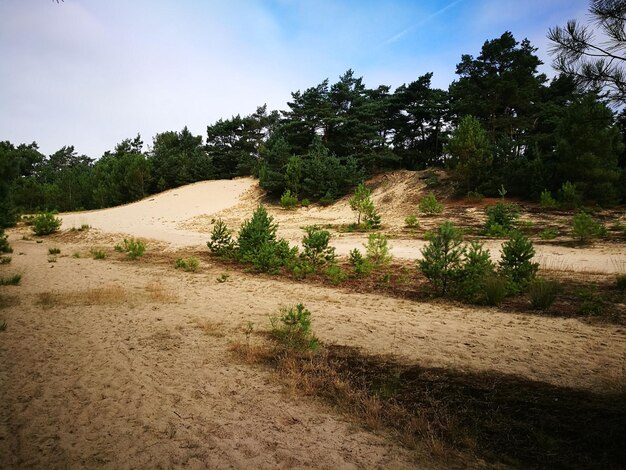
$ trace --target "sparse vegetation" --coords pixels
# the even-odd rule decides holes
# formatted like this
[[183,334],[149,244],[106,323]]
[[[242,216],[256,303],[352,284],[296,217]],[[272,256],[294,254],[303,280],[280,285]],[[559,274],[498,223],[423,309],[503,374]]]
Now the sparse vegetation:
[[61,219],[57,218],[53,213],[47,212],[43,212],[33,217],[32,222],[32,229],[35,234],[39,236],[52,234],[60,229],[62,223]]
[[218,283],[223,283],[227,282],[230,277],[231,276],[227,273],[223,273],[216,279]]
[[229,257],[233,255],[235,249],[235,245],[230,231],[222,219],[212,220],[213,226],[210,239],[207,243],[208,248],[214,255],[222,257]]
[[16,286],[20,284],[22,278],[22,274],[14,274],[13,276],[7,277],[0,277],[0,286]]
[[192,256],[187,258],[179,258],[175,261],[175,265],[176,269],[181,269],[187,272],[196,272],[199,266],[199,262],[198,258]]
[[12,259],[10,256],[0,256],[0,265],[4,265],[9,264],[11,263]]
[[311,314],[309,310],[305,308],[303,304],[299,304],[289,307],[282,307],[278,315],[270,316],[271,330],[271,335],[284,347],[289,350],[314,350],[318,348],[319,342],[313,334],[311,330]]
[[366,249],[366,259],[371,266],[378,268],[386,265],[391,261],[392,257],[389,251],[388,240],[385,235],[377,233],[371,233],[368,237],[368,241],[365,247]]
[[539,237],[543,240],[550,240],[554,239],[558,237],[559,233],[558,229],[552,227],[548,227],[544,229],[539,233]]
[[429,243],[421,251],[422,259],[418,260],[418,267],[427,278],[433,285],[438,293],[443,296],[448,292],[450,285],[458,275],[461,268],[464,254],[463,239],[463,234],[451,222],[446,221],[438,228],[436,232],[428,237]]
[[146,244],[141,240],[133,238],[129,239],[123,239],[123,252],[127,253],[128,258],[133,260],[138,258],[144,255],[146,248]]
[[12,253],[13,251],[9,243],[8,242],[8,238],[6,234],[5,236],[4,229],[0,228],[0,253]]
[[[89,251],[91,255],[94,260],[101,260],[106,259],[107,255],[106,251],[102,248],[93,248]],[[76,252],[75,255],[77,254]]]
[[503,243],[501,250],[501,259],[499,263],[500,272],[509,280],[509,287],[513,293],[524,289],[534,278],[540,265],[532,260],[535,254],[533,243],[529,239],[519,232],[513,232],[510,239]]
[[626,274],[621,274],[616,277],[616,288],[621,291],[626,291]]
[[280,204],[283,208],[288,209],[294,209],[298,203],[298,199],[288,188],[283,194],[280,199]]
[[334,284],[340,284],[347,280],[348,276],[346,272],[339,266],[335,265],[331,265],[325,268],[324,273],[329,280]]
[[326,264],[332,264],[336,261],[335,248],[329,245],[331,234],[327,231],[323,230],[316,226],[310,226],[305,228],[306,234],[302,241],[303,251],[301,255],[301,258],[312,265],[316,269]]
[[357,218],[356,227],[359,228],[363,227],[367,229],[372,229],[380,227],[381,221],[380,217],[375,208],[371,195],[371,191],[362,183],[357,186],[357,187],[353,196],[350,198],[349,203],[351,209],[357,213]]
[[61,252],[60,248],[56,247],[52,247],[48,249],[48,254],[51,255],[57,255],[61,253]]
[[495,205],[488,206],[485,211],[487,216],[487,219],[484,230],[485,235],[492,237],[499,237],[508,236],[511,231],[515,228],[516,222],[519,217],[520,208],[515,204],[509,204],[499,200]]
[[581,243],[587,243],[593,239],[605,236],[607,232],[604,226],[595,220],[588,214],[584,212],[578,212],[572,219],[572,236]]
[[543,310],[547,309],[552,305],[560,291],[561,287],[558,281],[545,279],[546,278],[535,278],[529,285],[528,292],[530,297],[532,309]]
[[414,215],[410,215],[405,218],[405,226],[408,228],[415,229],[419,228],[419,223],[418,218]]
[[553,210],[558,208],[558,203],[553,197],[550,191],[544,189],[540,196],[540,207],[545,210]]

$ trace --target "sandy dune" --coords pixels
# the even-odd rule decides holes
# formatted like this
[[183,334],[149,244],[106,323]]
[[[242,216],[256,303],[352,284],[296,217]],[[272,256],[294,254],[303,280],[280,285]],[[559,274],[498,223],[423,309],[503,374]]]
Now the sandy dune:
[[[64,229],[87,224],[106,233],[131,235],[164,242],[174,247],[204,246],[209,237],[212,219],[222,217],[235,232],[244,220],[250,217],[255,208],[264,198],[256,180],[247,177],[231,180],[205,181],[168,191],[128,205],[95,211],[61,214]],[[391,253],[398,258],[413,260],[419,258],[425,240],[404,238],[401,232],[405,216],[415,212],[417,202],[423,193],[424,187],[414,172],[402,171],[390,174],[374,192],[373,197],[383,217],[384,231],[394,236],[390,243]],[[597,244],[583,249],[551,244],[536,244],[536,258],[544,268],[572,271],[582,271],[611,273],[626,271],[626,253],[622,246]],[[272,205],[268,210],[279,224],[279,236],[286,238],[293,244],[298,244],[304,234],[302,227],[313,224],[324,225],[348,224],[354,221],[354,216],[345,197],[330,207],[317,206],[288,211]],[[363,248],[367,236],[361,234],[335,233],[332,242],[338,254],[346,255],[354,248]],[[421,218],[423,229],[432,229],[447,218],[445,212],[441,217]],[[484,243],[495,259],[499,258],[501,240],[489,240]],[[481,220],[482,212],[469,207],[463,217],[473,220]]]

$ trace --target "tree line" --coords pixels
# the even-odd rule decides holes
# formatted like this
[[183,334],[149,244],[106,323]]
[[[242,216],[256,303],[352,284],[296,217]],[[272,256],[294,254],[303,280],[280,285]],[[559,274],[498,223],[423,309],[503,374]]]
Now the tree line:
[[537,70],[541,63],[528,39],[518,42],[509,31],[497,38],[485,42],[478,56],[463,55],[456,69],[458,77],[446,90],[433,88],[431,72],[393,90],[384,84],[371,89],[350,69],[333,84],[326,80],[315,86],[293,93],[285,111],[270,111],[263,105],[250,115],[221,119],[207,127],[206,137],[195,135],[187,129],[157,133],[147,151],[140,135],[124,140],[97,160],[78,154],[72,146],[66,146],[49,156],[41,154],[36,143],[16,145],[0,141],[0,225],[10,225],[16,213],[43,210],[69,211],[107,207],[131,202],[153,193],[197,181],[253,175],[270,195],[279,196],[288,190],[296,197],[329,201],[347,193],[363,179],[379,171],[404,168],[414,170],[436,167],[447,167],[460,195],[475,193],[491,196],[504,186],[509,195],[536,200],[544,189],[556,193],[566,183],[573,184],[585,202],[606,205],[626,202],[626,154],[623,143],[626,132],[626,113],[613,110],[621,104],[613,95],[603,95],[601,87],[582,86],[575,74],[563,72],[551,81]]

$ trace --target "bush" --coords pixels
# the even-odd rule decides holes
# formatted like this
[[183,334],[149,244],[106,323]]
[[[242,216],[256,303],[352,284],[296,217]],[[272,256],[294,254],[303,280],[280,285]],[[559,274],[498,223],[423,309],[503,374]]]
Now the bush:
[[501,277],[494,274],[495,275],[488,276],[485,280],[484,289],[485,287],[485,304],[492,306],[497,306],[503,301],[507,294],[507,284],[506,280]]
[[107,255],[105,251],[103,249],[99,248],[92,248],[90,251],[91,254],[93,259],[97,260],[101,260],[105,259]]
[[310,226],[305,229],[306,234],[302,241],[302,245],[304,250],[301,257],[306,260],[315,268],[316,268],[325,264],[334,262],[336,258],[334,247],[329,246],[329,241],[331,237],[330,233],[315,226]]
[[5,229],[0,228],[0,253],[12,253],[13,251],[7,239],[8,239],[7,235],[5,235],[4,230]]
[[319,201],[320,205],[324,206],[324,207],[332,205],[335,201],[334,197],[330,191],[328,191],[323,197],[319,199]]
[[368,241],[366,247],[366,255],[367,261],[376,267],[379,267],[388,264],[392,258],[389,252],[387,236],[381,234],[373,233],[368,236]]
[[175,269],[182,269],[187,272],[196,272],[199,266],[199,262],[198,258],[194,257],[184,258],[178,258],[175,262]]
[[606,230],[600,223],[596,221],[588,214],[584,212],[579,212],[572,218],[572,236],[582,243],[586,243],[593,239],[606,235]]
[[209,250],[215,255],[222,257],[228,257],[233,255],[235,248],[235,244],[232,238],[231,233],[225,223],[220,219],[212,219],[213,226],[210,239],[207,243]]
[[553,210],[558,208],[558,204],[556,200],[552,196],[551,192],[547,190],[543,190],[540,196],[540,208],[547,210]]
[[248,261],[254,265],[255,269],[261,272],[276,273],[283,266],[290,265],[297,256],[297,247],[291,248],[286,240],[282,239],[278,241],[264,243],[255,253],[248,257]]
[[123,251],[127,253],[128,258],[132,259],[136,259],[144,255],[146,247],[145,242],[137,239],[132,238],[130,239],[124,239],[123,244]]
[[304,198],[300,203],[302,207],[309,207],[311,203],[309,199],[308,198]]
[[419,222],[416,216],[414,215],[410,215],[405,218],[405,226],[409,228],[413,228],[414,229],[419,228]]
[[376,228],[380,227],[381,219],[375,208],[371,195],[371,191],[361,182],[356,189],[354,194],[349,200],[349,204],[352,210],[357,213],[357,221],[356,223],[357,227],[361,227],[361,219],[363,219],[363,225],[367,228]]
[[488,206],[485,210],[487,217],[484,233],[489,236],[497,237],[502,235],[507,236],[514,227],[516,222],[519,217],[519,207],[515,204],[510,204],[500,201],[499,201],[494,205]]
[[558,229],[550,227],[543,229],[539,234],[539,237],[543,240],[551,240],[556,238],[559,234]]
[[560,291],[561,287],[558,281],[541,278],[535,278],[529,285],[528,291],[530,296],[531,304],[532,308],[538,310],[545,310],[551,306]]
[[296,279],[305,279],[308,275],[312,274],[316,271],[315,267],[305,260],[300,259],[300,260],[294,262],[289,264],[288,267],[291,271]]
[[20,282],[22,277],[21,274],[16,274],[10,277],[6,278],[3,278],[5,277],[0,278],[0,286],[19,285]]
[[298,202],[298,200],[296,196],[288,189],[283,193],[283,194],[280,199],[280,203],[283,208],[287,209],[291,209],[295,208]]
[[260,249],[266,245],[275,243],[276,239],[277,224],[273,224],[273,217],[269,216],[266,209],[263,205],[259,205],[253,214],[251,219],[244,221],[239,232],[237,241],[239,246],[238,255],[241,260],[246,261],[253,261],[256,254]]
[[509,286],[514,293],[526,287],[530,281],[534,278],[540,265],[532,262],[535,252],[533,244],[529,239],[519,232],[513,232],[510,239],[502,244],[501,255],[501,259],[499,263],[500,272],[509,280],[510,284]]
[[443,205],[438,202],[433,192],[431,192],[423,198],[421,200],[419,203],[419,210],[424,214],[429,215],[438,214],[443,212]]
[[580,206],[581,202],[581,198],[579,194],[575,185],[568,181],[562,184],[559,194],[560,205],[565,209],[571,210],[576,208]]
[[475,191],[469,191],[466,196],[466,198],[469,202],[474,203],[480,203],[484,199],[484,195],[479,192]]
[[62,220],[58,218],[52,213],[48,212],[44,212],[36,215],[32,220],[32,228],[33,232],[37,235],[48,235],[55,232],[59,230],[62,224]]
[[622,274],[617,276],[616,281],[616,287],[618,290],[625,291],[626,289],[626,274]]
[[418,261],[418,266],[421,271],[429,280],[433,284],[440,295],[445,295],[453,281],[457,276],[462,267],[462,259],[464,252],[462,232],[456,228],[451,222],[447,221],[439,227],[435,233],[429,236],[429,243],[421,251],[423,258]]
[[455,289],[459,297],[468,302],[479,304],[487,302],[485,288],[487,280],[493,277],[495,267],[491,259],[489,251],[485,250],[483,245],[478,242],[473,242],[465,249],[463,262],[458,274],[458,287]]
[[371,265],[363,256],[359,250],[355,248],[349,252],[349,260],[350,264],[354,267],[355,274],[360,275],[365,275],[369,273],[372,269]]
[[303,350],[315,350],[319,346],[319,342],[311,332],[311,314],[309,310],[305,308],[303,304],[298,304],[291,307],[282,307],[279,315],[270,316],[271,330],[271,335],[288,349]]
[[339,284],[347,280],[347,275],[340,266],[332,265],[327,267],[324,271],[327,278],[334,284]]
[[10,256],[0,256],[0,265],[4,265],[9,264],[11,263],[12,259]]
[[61,250],[57,247],[52,247],[48,249],[48,253],[51,255],[56,255],[61,253]]

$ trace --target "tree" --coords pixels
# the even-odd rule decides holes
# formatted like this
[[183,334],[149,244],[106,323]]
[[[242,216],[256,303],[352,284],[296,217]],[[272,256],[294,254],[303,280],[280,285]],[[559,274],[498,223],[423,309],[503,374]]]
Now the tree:
[[581,24],[575,20],[568,21],[564,27],[557,26],[549,30],[548,38],[553,44],[550,51],[554,57],[553,64],[554,68],[574,78],[581,88],[595,91],[619,106],[626,102],[626,72],[624,68],[626,64],[626,3],[622,0],[591,0],[589,11],[599,31],[600,38],[596,37],[596,32],[593,28]]
[[488,174],[493,161],[493,157],[487,136],[479,121],[469,114],[463,118],[452,135],[446,147],[447,152],[451,155],[452,176],[457,183],[466,193],[478,190]]

